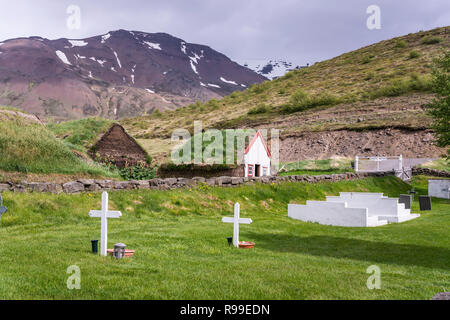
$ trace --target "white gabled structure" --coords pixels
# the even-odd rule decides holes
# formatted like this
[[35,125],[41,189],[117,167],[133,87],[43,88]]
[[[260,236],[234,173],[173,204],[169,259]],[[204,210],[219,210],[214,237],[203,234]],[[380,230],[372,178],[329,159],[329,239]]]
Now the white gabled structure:
[[249,144],[244,153],[244,163],[245,177],[255,177],[270,176],[271,159],[271,155],[266,143],[260,131],[258,131]]

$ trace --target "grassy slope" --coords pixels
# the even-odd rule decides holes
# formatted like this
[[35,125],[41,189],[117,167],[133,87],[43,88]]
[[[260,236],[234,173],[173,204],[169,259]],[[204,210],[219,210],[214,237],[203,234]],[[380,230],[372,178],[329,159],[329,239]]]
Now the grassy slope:
[[[333,130],[345,128],[369,128],[391,126],[418,128],[428,127],[431,121],[419,107],[431,99],[431,95],[427,91],[433,59],[441,54],[442,50],[450,47],[450,27],[445,27],[384,41],[350,52],[329,60],[317,63],[308,68],[291,72],[279,79],[254,86],[243,92],[236,92],[219,101],[212,100],[204,104],[198,103],[175,110],[142,117],[127,119],[120,121],[132,135],[143,140],[148,140],[143,144],[152,145],[153,140],[159,145],[164,145],[163,141],[167,141],[175,128],[192,128],[194,120],[202,120],[204,127],[234,127],[268,125],[293,130]],[[281,113],[282,109],[300,88],[312,97],[327,95],[331,96],[341,104],[320,106],[315,109],[288,115]],[[332,109],[333,122],[327,123],[322,120],[318,123],[305,124],[308,119],[314,120],[316,111],[323,109]],[[360,122],[350,121],[347,114],[355,114],[356,112],[367,112],[367,118]],[[266,111],[259,114],[248,114],[249,110],[262,105]],[[406,97],[396,102],[399,110],[388,110],[398,95]],[[410,94],[419,108],[403,109],[409,106]],[[433,44],[425,44],[424,40],[437,37],[441,42]],[[412,51],[418,52],[419,56],[414,58],[409,57]],[[150,152],[154,155],[159,149]]]
[[27,122],[19,116],[14,119],[4,120],[0,121],[0,170],[11,171],[37,173],[47,174],[51,173],[72,174],[90,174],[98,176],[111,176],[111,173],[94,164],[89,164],[81,160],[73,154],[68,146],[56,138],[53,133],[44,126],[40,124]]
[[[90,240],[98,238],[100,230],[100,220],[88,218],[88,210],[100,207],[100,194],[59,195],[4,193],[5,203],[10,209],[2,218],[0,229],[0,239],[3,249],[0,258],[0,298],[13,299],[212,299],[429,299],[438,292],[448,291],[450,284],[450,241],[448,231],[450,201],[433,198],[433,212],[423,212],[418,220],[374,228],[349,228],[325,226],[293,220],[287,217],[287,204],[293,202],[303,203],[307,199],[323,199],[327,196],[350,190],[384,192],[390,196],[396,196],[409,190],[410,186],[392,177],[333,183],[308,184],[304,183],[285,183],[278,185],[243,186],[235,188],[207,188],[165,191],[122,191],[110,193],[111,208],[123,211],[121,219],[111,219],[109,225],[109,244],[122,241],[137,252],[133,258],[119,261],[90,254]],[[231,216],[234,201],[240,201],[243,217],[251,217],[254,223],[241,226],[241,240],[256,241],[256,247],[251,250],[234,249],[226,244],[226,237],[232,235],[232,226],[221,222],[221,215]],[[368,290],[366,269],[374,263],[381,268],[382,290]],[[81,290],[68,290],[66,268],[77,264],[81,269]],[[421,194],[426,193],[426,179],[417,176],[412,184]],[[418,205],[415,201],[412,212],[418,212]]]
[[110,120],[99,118],[85,118],[87,119],[75,120],[58,123],[51,123],[47,124],[48,129],[52,131],[58,138],[62,139],[69,144],[80,148],[85,151],[91,147],[98,139],[101,134],[106,132],[113,122]]

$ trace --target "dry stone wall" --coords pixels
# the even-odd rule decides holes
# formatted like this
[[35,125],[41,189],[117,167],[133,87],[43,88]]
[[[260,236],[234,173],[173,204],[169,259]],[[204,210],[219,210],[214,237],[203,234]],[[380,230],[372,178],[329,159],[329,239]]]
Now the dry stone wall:
[[450,172],[427,168],[413,168],[412,170],[412,174],[415,175],[423,175],[439,177],[446,177],[450,178]]
[[204,184],[211,186],[228,187],[235,187],[243,184],[262,183],[267,184],[283,182],[303,182],[314,183],[324,181],[334,182],[338,181],[359,179],[369,177],[376,177],[388,175],[393,175],[391,173],[374,172],[376,173],[349,173],[311,176],[307,175],[277,176],[260,177],[250,178],[225,176],[209,178],[200,177],[188,178],[159,178],[148,180],[136,181],[138,180],[123,181],[84,179],[68,182],[63,184],[53,183],[32,182],[30,183],[24,182],[19,184],[10,182],[0,183],[0,192],[6,191],[19,192],[45,192],[57,194],[60,193],[70,193],[91,192],[109,190],[122,190],[145,189],[167,190],[194,186]]

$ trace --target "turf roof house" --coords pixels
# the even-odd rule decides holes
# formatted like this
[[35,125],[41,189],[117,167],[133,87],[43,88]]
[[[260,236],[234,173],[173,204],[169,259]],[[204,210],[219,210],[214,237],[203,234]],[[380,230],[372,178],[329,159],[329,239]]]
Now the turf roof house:
[[134,138],[129,135],[121,125],[114,123],[108,130],[91,149],[91,156],[95,159],[105,162],[112,163],[119,168],[122,168],[128,166],[132,166],[148,162],[149,157],[146,151],[138,144]]
[[245,150],[244,155],[244,170],[245,177],[253,177],[270,176],[271,158],[271,154],[263,137],[260,131],[258,131],[250,142]]

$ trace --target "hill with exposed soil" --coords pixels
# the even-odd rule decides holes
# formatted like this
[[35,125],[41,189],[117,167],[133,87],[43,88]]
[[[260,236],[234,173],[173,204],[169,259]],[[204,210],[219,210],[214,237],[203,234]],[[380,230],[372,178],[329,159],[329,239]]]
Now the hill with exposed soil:
[[172,111],[136,118],[124,119],[121,123],[130,133],[141,141],[155,158],[165,162],[172,146],[170,139],[172,132],[177,128],[185,128],[193,132],[193,120],[201,120],[204,128],[277,128],[281,130],[281,161],[291,161],[309,158],[328,158],[334,155],[344,155],[352,158],[355,154],[370,155],[402,155],[414,157],[437,157],[446,151],[433,145],[433,138],[430,130],[431,120],[427,113],[427,105],[433,98],[431,91],[431,75],[434,59],[450,48],[450,26],[411,34],[380,42],[301,69],[292,71],[277,79],[256,84],[241,92],[235,92],[219,100],[214,99],[204,103],[198,103]]

